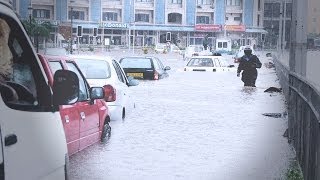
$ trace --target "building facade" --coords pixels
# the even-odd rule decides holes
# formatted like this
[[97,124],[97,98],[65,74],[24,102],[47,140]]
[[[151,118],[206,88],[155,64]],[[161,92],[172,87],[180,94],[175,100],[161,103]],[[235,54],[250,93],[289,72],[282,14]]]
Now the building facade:
[[[141,46],[152,45],[169,41],[183,47],[188,45],[197,44],[202,44],[206,36],[210,44],[215,45],[216,38],[226,38],[231,40],[233,45],[236,46],[249,44],[254,45],[261,45],[263,37],[266,32],[263,28],[263,8],[264,0],[76,0],[9,0],[23,20],[29,18],[28,7],[32,7],[32,17],[39,21],[50,21],[55,27],[50,38],[56,45],[61,39],[69,40],[71,37],[71,20],[72,18],[73,39],[75,43],[90,44],[107,44],[127,46],[132,45]],[[78,33],[78,26],[81,26],[82,30],[81,37],[77,37]]]
[[271,49],[280,48],[289,48],[291,25],[292,4],[292,0],[265,0],[264,5],[264,27],[267,32],[268,32],[264,38],[264,47],[267,48],[273,48]]

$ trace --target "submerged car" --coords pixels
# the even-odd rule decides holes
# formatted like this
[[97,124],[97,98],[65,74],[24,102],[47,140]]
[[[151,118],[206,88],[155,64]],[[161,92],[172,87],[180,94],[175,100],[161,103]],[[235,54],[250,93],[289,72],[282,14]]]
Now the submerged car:
[[65,106],[60,106],[59,109],[60,114],[65,133],[68,151],[69,156],[78,152],[100,140],[104,141],[111,133],[111,128],[109,124],[110,120],[108,109],[106,103],[103,99],[105,94],[102,87],[90,87],[80,70],[76,63],[71,59],[64,56],[45,56],[38,54],[39,58],[41,62],[51,86],[53,85],[53,77],[56,71],[61,70],[69,70],[77,74],[79,81],[79,101],[71,105]]
[[184,71],[192,71],[215,72],[232,71],[236,71],[236,67],[235,69],[234,65],[229,65],[225,59],[221,56],[195,56],[197,57],[192,57],[188,62],[186,66],[184,67]]
[[170,75],[166,72],[171,69],[169,66],[164,66],[160,59],[159,59],[155,57],[124,57],[119,60],[119,62],[128,77],[131,76],[137,79],[158,80],[169,76]]
[[129,87],[138,85],[139,83],[138,81],[132,78],[127,78],[123,70],[118,62],[111,57],[97,56],[76,55],[71,57],[73,57],[83,73],[88,82],[92,86],[97,86],[104,87],[105,91],[108,95],[105,99],[110,113],[110,120],[124,120],[126,116],[134,107],[134,101],[131,95],[131,91]]

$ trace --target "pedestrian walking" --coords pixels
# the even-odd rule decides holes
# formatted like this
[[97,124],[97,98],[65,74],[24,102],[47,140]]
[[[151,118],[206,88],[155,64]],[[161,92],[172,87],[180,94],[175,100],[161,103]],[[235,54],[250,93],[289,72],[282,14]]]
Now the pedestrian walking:
[[241,58],[239,62],[239,65],[237,71],[237,76],[239,77],[242,70],[242,75],[241,79],[244,83],[244,86],[256,87],[255,85],[258,74],[256,67],[257,68],[261,68],[262,64],[257,56],[252,54],[252,50],[250,47],[246,47],[244,50],[244,54]]

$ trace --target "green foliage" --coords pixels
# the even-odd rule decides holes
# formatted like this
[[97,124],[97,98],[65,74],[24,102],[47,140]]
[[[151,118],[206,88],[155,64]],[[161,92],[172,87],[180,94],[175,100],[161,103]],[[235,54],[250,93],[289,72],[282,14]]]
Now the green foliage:
[[298,163],[295,159],[290,166],[291,167],[287,170],[286,175],[286,180],[302,180],[304,179],[303,176],[302,172]]
[[38,23],[33,17],[31,20],[31,22],[28,20],[23,20],[22,22],[24,25],[26,30],[29,35],[30,36],[35,37],[36,35],[40,35],[38,36],[48,38],[50,36],[50,32],[52,28],[52,24],[49,22]]

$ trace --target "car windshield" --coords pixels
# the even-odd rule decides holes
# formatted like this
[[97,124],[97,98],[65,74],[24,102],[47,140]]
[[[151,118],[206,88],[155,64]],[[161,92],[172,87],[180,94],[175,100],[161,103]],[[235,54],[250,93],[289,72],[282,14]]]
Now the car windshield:
[[148,58],[124,58],[120,60],[120,65],[121,63],[122,68],[152,68],[151,60]]
[[111,74],[110,70],[110,66],[108,62],[101,60],[86,59],[82,59],[78,58],[80,59],[76,59],[76,62],[80,68],[82,72],[87,79],[106,79],[110,78]]
[[192,58],[187,65],[188,66],[204,67],[213,67],[213,63],[212,59],[208,58]]

